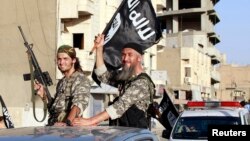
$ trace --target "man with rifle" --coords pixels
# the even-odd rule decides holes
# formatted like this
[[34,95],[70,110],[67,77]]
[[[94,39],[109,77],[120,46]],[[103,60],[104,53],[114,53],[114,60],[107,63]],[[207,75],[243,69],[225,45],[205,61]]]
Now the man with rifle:
[[[83,71],[80,65],[79,59],[76,57],[76,53],[74,48],[68,45],[62,45],[57,52],[57,62],[58,68],[64,76],[57,84],[55,98],[52,98],[52,102],[50,106],[48,104],[49,111],[55,111],[51,113],[48,121],[49,126],[55,125],[62,126],[71,126],[71,122],[74,118],[82,116],[84,111],[88,105],[90,93],[90,89],[91,87],[89,79],[83,74]],[[45,89],[44,85],[42,85],[39,81],[35,80],[34,87],[36,92],[44,101],[49,102]]]
[[[68,45],[64,45],[60,47],[57,52],[57,64],[59,69],[64,76],[58,83],[57,85],[55,98],[52,98],[49,91],[47,86],[52,85],[52,81],[48,73],[49,72],[42,72],[34,53],[33,54],[32,47],[34,45],[27,42],[23,32],[21,26],[18,27],[24,40],[24,44],[27,49],[28,56],[30,65],[31,74],[24,74],[24,80],[31,80],[32,86],[32,93],[37,94],[43,99],[45,106],[44,110],[46,115],[47,111],[46,111],[48,107],[49,115],[48,125],[51,126],[56,123],[59,125],[71,125],[72,120],[77,117],[81,117],[88,104],[90,93],[90,89],[91,87],[89,79],[84,75],[79,60],[76,56],[76,52],[74,48]],[[35,114],[34,114],[36,121],[37,120]],[[44,115],[43,121],[45,119]],[[32,108],[35,109],[35,107]]]

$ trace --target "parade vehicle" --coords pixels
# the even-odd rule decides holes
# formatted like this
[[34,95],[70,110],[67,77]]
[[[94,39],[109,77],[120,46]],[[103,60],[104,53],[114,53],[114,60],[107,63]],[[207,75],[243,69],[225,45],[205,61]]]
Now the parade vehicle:
[[249,125],[250,121],[250,115],[247,109],[241,107],[240,103],[236,101],[221,101],[223,102],[215,101],[190,101],[187,103],[188,109],[183,111],[178,118],[175,123],[171,132],[169,132],[165,131],[165,135],[163,135],[171,141],[176,141],[191,140],[202,141],[207,140],[208,132],[208,126],[211,125]]
[[5,140],[12,141],[28,141],[26,140],[33,141],[158,141],[158,140],[157,136],[148,130],[146,129],[128,127],[110,126],[99,126],[79,127],[75,127],[67,126],[63,127],[49,126],[42,126],[40,127],[26,127],[16,128],[4,129],[0,129],[0,141],[7,141]]

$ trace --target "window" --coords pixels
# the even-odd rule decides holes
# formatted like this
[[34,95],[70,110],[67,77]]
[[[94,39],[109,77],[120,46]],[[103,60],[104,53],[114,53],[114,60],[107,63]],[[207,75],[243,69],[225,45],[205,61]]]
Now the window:
[[84,49],[84,34],[82,33],[74,33],[73,36],[73,45],[75,48]]
[[174,91],[174,93],[175,99],[179,99],[179,92],[178,91]]
[[186,91],[186,100],[192,100],[192,91]]
[[185,77],[191,77],[191,67],[185,67]]
[[250,125],[250,114],[248,113],[246,114],[244,114],[244,121],[246,125]]
[[[178,120],[173,130],[173,138],[176,139],[205,139],[207,138],[208,128],[209,125],[215,125],[213,124],[220,125],[240,125],[240,118],[234,117],[225,116],[223,117],[215,117],[209,116],[207,117],[183,117]],[[185,132],[184,128],[182,127],[192,127],[192,126],[196,128],[195,132]]]

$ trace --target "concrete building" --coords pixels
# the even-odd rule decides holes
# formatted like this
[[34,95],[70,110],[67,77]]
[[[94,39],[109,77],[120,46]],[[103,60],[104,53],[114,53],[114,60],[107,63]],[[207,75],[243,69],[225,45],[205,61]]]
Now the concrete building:
[[215,68],[221,62],[221,54],[214,46],[221,41],[219,39],[214,30],[214,26],[220,21],[213,6],[219,1],[217,0],[178,0],[180,1],[172,0],[166,0],[166,10],[157,16],[161,19],[162,24],[166,30],[165,35],[166,36],[165,47],[158,54],[157,63],[157,69],[162,70],[166,70],[169,78],[167,85],[173,89],[175,99],[173,103],[183,105],[189,100],[203,100],[213,98],[215,97],[215,93],[218,88],[215,84],[220,82],[220,77]]
[[217,99],[224,101],[229,101],[234,100],[239,101],[243,100],[248,101],[250,98],[250,66],[241,66],[229,64],[222,64],[217,69],[220,74],[221,78],[220,85],[219,89],[216,94]]

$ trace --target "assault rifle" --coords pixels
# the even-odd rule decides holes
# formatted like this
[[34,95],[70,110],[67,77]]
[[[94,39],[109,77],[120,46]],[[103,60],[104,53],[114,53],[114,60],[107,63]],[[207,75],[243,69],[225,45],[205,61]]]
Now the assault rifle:
[[46,94],[48,102],[47,106],[50,114],[51,114],[52,111],[50,107],[51,107],[52,103],[52,98],[48,89],[48,86],[53,85],[52,80],[48,72],[42,72],[42,71],[32,50],[33,44],[30,44],[27,42],[23,32],[21,26],[18,26],[19,29],[23,38],[25,47],[27,48],[27,52],[31,59],[32,65],[34,69],[34,72],[32,72],[29,74],[24,74],[23,76],[25,81],[31,80],[31,73],[35,74],[34,75],[34,79],[35,79],[44,86],[44,87]]

